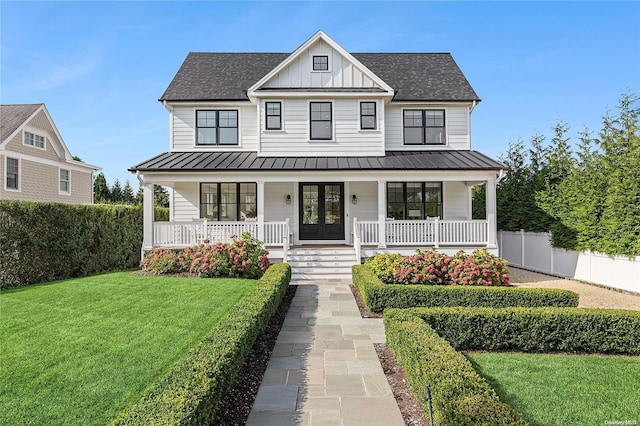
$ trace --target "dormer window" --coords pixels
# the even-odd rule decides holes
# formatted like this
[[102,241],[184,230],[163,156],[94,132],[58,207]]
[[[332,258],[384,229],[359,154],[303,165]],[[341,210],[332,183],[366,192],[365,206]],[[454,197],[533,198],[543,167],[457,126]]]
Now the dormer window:
[[319,55],[317,56],[313,56],[313,70],[316,71],[329,71],[328,56],[324,55]]
[[33,146],[37,148],[44,149],[45,147],[45,140],[43,136],[37,135],[33,133],[28,132],[24,131],[24,137],[23,144]]
[[197,139],[195,144],[199,145],[238,145],[238,110],[198,110],[196,114]]

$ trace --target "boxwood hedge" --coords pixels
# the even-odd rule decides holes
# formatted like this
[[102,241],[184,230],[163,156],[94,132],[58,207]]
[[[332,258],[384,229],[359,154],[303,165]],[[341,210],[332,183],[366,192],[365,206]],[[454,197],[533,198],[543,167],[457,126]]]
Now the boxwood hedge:
[[360,292],[364,302],[369,310],[376,312],[381,312],[388,308],[396,308],[462,306],[489,307],[495,308],[508,307],[577,307],[579,295],[570,291],[558,289],[545,289],[506,287],[490,287],[443,285],[403,285],[383,284],[371,269],[366,265],[354,265],[352,271],[353,282]]
[[115,425],[144,425],[155,424],[194,425],[209,424],[214,417],[217,405],[226,392],[230,387],[256,338],[265,328],[269,320],[283,299],[290,281],[291,271],[289,264],[274,264],[268,269],[249,294],[240,301],[236,308],[227,314],[196,348],[192,350],[165,375],[147,389],[139,402],[123,412],[114,422]]
[[425,392],[425,384],[430,384],[434,423],[438,425],[526,425],[520,414],[506,404],[500,401],[498,396],[488,383],[476,373],[469,361],[442,338],[419,316],[412,313],[408,310],[388,309],[385,313],[384,320],[387,342],[402,366],[414,394],[422,403],[428,416]]
[[624,354],[633,355],[640,354],[640,311],[574,308],[504,308],[500,309],[480,308],[417,308],[409,311],[420,318],[457,349],[464,350],[508,350],[528,352],[567,352]]

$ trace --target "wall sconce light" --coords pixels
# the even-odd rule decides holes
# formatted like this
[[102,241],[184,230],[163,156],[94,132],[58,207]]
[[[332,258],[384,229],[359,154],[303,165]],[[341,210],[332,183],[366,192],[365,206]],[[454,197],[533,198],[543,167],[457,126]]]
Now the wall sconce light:
[[291,195],[289,194],[287,194],[285,198],[285,203],[288,205],[292,204],[291,203]]
[[357,198],[356,194],[353,194],[351,200],[352,204],[356,205],[358,201]]

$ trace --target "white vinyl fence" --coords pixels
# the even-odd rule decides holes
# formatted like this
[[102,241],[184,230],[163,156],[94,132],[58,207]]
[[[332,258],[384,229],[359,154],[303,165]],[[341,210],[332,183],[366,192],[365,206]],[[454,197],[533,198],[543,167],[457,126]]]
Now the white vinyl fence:
[[640,293],[640,257],[630,259],[623,256],[610,256],[598,253],[570,251],[562,249],[552,248],[550,241],[550,234],[544,233],[498,231],[498,240],[500,256],[508,261],[511,266],[520,267],[531,270],[580,280],[622,290]]

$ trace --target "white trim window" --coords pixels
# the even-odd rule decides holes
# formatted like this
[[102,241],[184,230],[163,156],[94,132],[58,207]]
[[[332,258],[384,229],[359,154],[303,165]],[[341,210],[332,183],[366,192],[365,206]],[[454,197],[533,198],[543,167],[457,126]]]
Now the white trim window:
[[265,130],[282,130],[282,102],[278,101],[266,101],[265,104]]
[[333,140],[333,131],[332,102],[309,102],[310,126],[310,140]]
[[45,140],[44,136],[38,135],[24,130],[23,144],[26,145],[32,146],[41,149],[45,149]]
[[360,130],[377,130],[377,106],[375,101],[360,101]]
[[59,169],[59,190],[60,194],[70,194],[71,190],[70,183],[70,170],[64,169]]
[[403,112],[403,123],[404,145],[442,145],[446,144],[445,109],[405,109]]
[[196,110],[196,145],[238,145],[239,136],[238,135],[238,127],[239,117],[238,110]]
[[6,157],[5,164],[5,190],[16,191],[20,191],[20,160],[16,158]]

